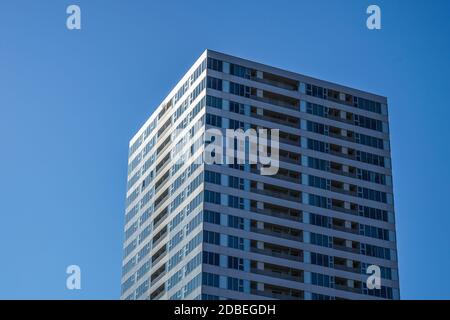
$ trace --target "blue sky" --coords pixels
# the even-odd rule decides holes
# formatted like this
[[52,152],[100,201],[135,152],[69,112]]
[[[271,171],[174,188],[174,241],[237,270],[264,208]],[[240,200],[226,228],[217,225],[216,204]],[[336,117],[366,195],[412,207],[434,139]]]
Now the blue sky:
[[[402,298],[450,298],[450,210],[444,200],[450,195],[448,162],[450,151],[448,140],[450,136],[448,96],[450,89],[450,1],[444,1],[247,1],[65,1],[59,0],[37,1],[9,0],[0,4],[0,178],[0,298],[117,299],[120,294],[121,249],[126,178],[128,141],[200,54],[208,48],[384,95],[389,99]],[[80,265],[82,273],[82,291],[68,291],[65,286],[65,268],[71,264]],[[372,32],[365,27],[366,9],[369,4],[379,4],[382,12],[382,30]],[[66,27],[66,6],[78,3],[82,13],[82,30],[69,32]]]

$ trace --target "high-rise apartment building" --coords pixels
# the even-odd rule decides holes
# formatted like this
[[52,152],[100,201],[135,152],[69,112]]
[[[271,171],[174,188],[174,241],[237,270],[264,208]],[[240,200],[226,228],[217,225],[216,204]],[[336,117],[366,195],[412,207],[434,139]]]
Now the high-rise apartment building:
[[[220,53],[206,50],[130,141],[121,299],[399,299],[399,287],[387,101],[384,97]],[[260,175],[261,164],[207,164],[201,161],[205,147],[205,131],[211,129],[279,129],[279,169],[275,175]],[[381,289],[368,289],[366,269],[373,265],[380,267]]]

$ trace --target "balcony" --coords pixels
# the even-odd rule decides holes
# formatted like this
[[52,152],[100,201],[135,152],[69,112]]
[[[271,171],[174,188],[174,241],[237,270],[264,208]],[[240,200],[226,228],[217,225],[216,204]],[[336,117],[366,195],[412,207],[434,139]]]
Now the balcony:
[[292,209],[290,212],[288,208],[287,210],[289,211],[284,211],[269,209],[267,208],[263,209],[259,209],[255,207],[251,207],[251,211],[254,212],[270,216],[286,219],[299,222],[303,221],[301,216],[300,211]]
[[264,291],[255,289],[256,288],[252,288],[251,293],[252,294],[271,298],[275,299],[286,300],[303,300],[304,296],[303,292],[298,290],[281,287],[270,285],[265,284],[265,289]]
[[292,91],[298,91],[299,83],[298,81],[287,78],[281,76],[266,72],[263,72],[263,78],[258,78],[253,76],[252,75],[251,80],[262,83],[270,85],[287,90]]
[[[170,174],[170,171],[167,171],[155,184],[155,195],[159,190],[165,183],[168,179]],[[162,168],[159,169],[162,170]],[[165,164],[164,165],[165,167]]]
[[251,183],[251,192],[257,193],[260,194],[283,199],[296,202],[300,202],[301,196],[301,192],[299,191],[294,190],[281,187],[265,183],[263,183],[263,188],[261,189],[257,188],[257,184],[254,180]]
[[356,173],[354,172],[345,172],[342,170],[337,169],[333,168],[330,168],[330,172],[338,175],[345,176],[353,178],[356,178]]
[[[299,184],[301,183],[300,178],[300,173],[282,168],[280,168],[279,167],[277,175],[272,175],[269,177],[285,181],[288,181]],[[255,168],[251,168],[251,172],[255,174],[260,174],[260,170],[259,170]]]
[[152,240],[152,246],[154,247],[158,245],[161,241],[163,239],[164,239],[167,234],[167,226],[166,226],[154,236]]
[[162,266],[156,271],[151,275],[151,285],[153,285],[166,274],[166,272],[165,268],[166,268],[165,264]]
[[355,142],[355,138],[351,136],[352,137],[342,135],[341,133],[331,132],[331,130],[330,128],[329,136],[334,138],[343,140],[351,142]]
[[167,253],[166,248],[166,246],[163,246],[162,248],[155,253],[152,257],[152,264],[153,266],[157,264],[166,254]]
[[361,251],[357,248],[349,247],[343,245],[333,244],[333,249],[334,249],[347,252],[359,254],[360,252]]
[[351,196],[357,196],[357,192],[355,191],[350,190],[346,190],[341,187],[337,187],[331,186],[330,191]]
[[340,115],[339,114],[335,114],[329,113],[327,117],[328,119],[345,123],[350,124],[354,124],[353,120],[340,117]]
[[252,95],[249,97],[255,100],[274,105],[286,108],[293,110],[298,110],[299,108],[299,100],[297,99],[278,94],[267,91],[263,91],[263,97],[261,97],[254,95]]
[[169,193],[167,188],[155,201],[154,206],[154,210],[156,213],[156,211],[169,197]]
[[355,268],[349,267],[345,265],[336,264],[335,262],[334,266],[334,270],[335,269],[343,271],[355,273],[359,274],[362,271],[358,268]]
[[[277,237],[289,240],[302,242],[302,236],[300,231],[298,231],[299,234],[297,235],[285,232],[280,232],[272,230],[267,228],[263,229],[252,227],[251,228],[251,232]],[[289,229],[291,228],[287,228],[285,229]]]
[[251,247],[250,252],[251,252],[268,256],[294,261],[299,262],[303,262],[303,257],[300,253],[300,251],[297,252],[297,254],[291,254],[273,250],[269,249],[259,249],[255,247]]
[[295,146],[300,146],[300,136],[296,135],[290,134],[280,131],[279,134],[279,142],[282,143]]
[[276,112],[263,109],[263,115],[258,115],[255,107],[252,107],[251,114],[252,117],[272,122],[291,127],[298,128],[299,128],[299,124],[300,122],[299,118],[283,114]]
[[158,300],[165,292],[165,284],[162,284],[159,288],[152,292],[150,296],[150,300]]
[[157,277],[151,280],[151,284],[152,286],[160,280],[166,273],[165,271],[161,273],[157,276]]
[[161,154],[170,144],[171,140],[171,136],[168,136],[164,142],[157,148],[157,155]]
[[348,209],[345,208],[340,206],[333,205],[329,208],[332,210],[337,211],[354,215],[358,215],[358,210]]
[[156,166],[156,172],[155,176],[159,174],[170,162],[170,153],[168,153]]
[[329,154],[336,156],[345,158],[353,160],[356,160],[356,155],[354,154],[346,154],[340,151],[335,150],[331,149],[330,148]]
[[268,269],[260,270],[262,269],[252,268],[251,271],[252,273],[259,274],[265,276],[282,279],[288,280],[290,281],[303,282],[303,278],[300,274],[297,276],[288,273],[280,272],[276,272],[272,270]]
[[168,214],[168,207],[165,207],[158,216],[154,219],[153,224],[153,229],[154,229],[161,224],[161,223]]
[[356,229],[352,229],[344,227],[345,226],[332,225],[332,229],[334,230],[350,233],[355,234],[359,234],[358,230]]
[[334,287],[336,290],[340,290],[354,293],[358,293],[361,294],[362,292],[361,288],[354,288],[343,285],[335,284]]
[[300,154],[280,149],[279,152],[279,160],[285,162],[294,164],[299,165],[301,164],[301,158]]

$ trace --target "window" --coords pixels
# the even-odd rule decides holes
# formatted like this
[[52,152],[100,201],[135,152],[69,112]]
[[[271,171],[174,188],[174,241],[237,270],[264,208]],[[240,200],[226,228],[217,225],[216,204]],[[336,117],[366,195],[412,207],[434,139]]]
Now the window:
[[387,194],[384,192],[379,191],[366,188],[358,187],[358,197],[370,200],[375,201],[386,203],[387,201]]
[[328,208],[330,207],[330,203],[329,199],[325,197],[312,194],[309,194],[309,204],[315,206],[324,208]]
[[329,256],[313,252],[311,252],[311,264],[318,265],[326,267],[330,267],[330,260],[333,258]]
[[235,269],[243,271],[244,269],[244,259],[230,256],[228,258],[228,268]]
[[220,262],[220,255],[217,253],[210,252],[204,251],[203,254],[203,263],[206,264],[214,265],[219,266]]
[[223,62],[219,60],[209,57],[207,61],[207,68],[210,69],[221,72],[223,71]]
[[244,291],[244,281],[241,279],[236,278],[228,277],[227,285],[227,289],[230,290],[242,292]]
[[324,106],[315,104],[308,102],[307,103],[307,113],[322,117],[328,117],[328,108]]
[[319,246],[328,247],[332,247],[332,237],[325,235],[315,233],[311,233],[310,236],[311,244],[314,244]]
[[245,127],[245,126],[244,122],[236,120],[230,119],[229,122],[229,129],[237,130],[238,129],[244,129]]
[[381,114],[381,104],[373,101],[358,97],[354,97],[354,106],[358,108],[362,109],[376,113]]
[[220,109],[222,109],[223,102],[222,99],[217,97],[211,96],[208,95],[206,98],[206,105],[212,107]]
[[365,206],[360,206],[358,207],[359,215],[361,216],[375,220],[388,221],[388,216],[387,211],[379,209],[369,207]]
[[317,188],[325,189],[326,190],[330,190],[331,185],[331,181],[327,179],[309,175],[308,178],[309,186]]
[[240,96],[249,98],[251,94],[251,88],[247,86],[240,84],[232,82],[230,82],[230,93],[233,94]]
[[331,218],[329,217],[317,214],[310,213],[310,223],[314,225],[327,228],[331,228]]
[[324,171],[330,171],[330,161],[320,159],[309,157],[308,158],[308,167]]
[[359,161],[370,164],[383,167],[385,166],[384,159],[384,157],[369,153],[361,151],[357,151],[356,156],[358,161]]
[[308,139],[308,149],[310,149],[316,151],[327,153],[329,152],[329,144],[324,142],[311,139]]
[[219,116],[211,114],[207,114],[206,117],[206,124],[218,127],[221,127],[222,125],[222,118]]
[[251,69],[238,65],[234,64],[230,64],[230,74],[240,77],[248,79],[252,78],[251,77]]
[[357,143],[380,149],[384,149],[384,144],[382,139],[377,138],[370,136],[358,133],[355,133],[355,139]]
[[215,232],[204,230],[203,233],[203,240],[207,243],[218,245],[220,245],[220,234]]
[[233,208],[244,209],[244,199],[239,197],[229,195],[228,198],[228,206]]
[[245,179],[232,176],[228,176],[228,186],[232,188],[243,190],[244,190],[244,180]]
[[311,273],[311,276],[312,284],[319,286],[326,287],[333,287],[333,277],[331,276],[321,274],[317,273]]
[[231,101],[229,103],[229,111],[235,113],[241,114],[244,115],[245,113],[245,109],[244,104],[239,103]]
[[215,287],[219,287],[219,277],[218,275],[204,272],[202,275],[202,284],[205,285]]
[[386,176],[383,174],[378,173],[367,170],[357,168],[357,175],[358,179],[366,181],[368,181],[379,184],[386,185]]
[[361,254],[363,254],[369,256],[390,260],[390,249],[368,244],[361,243]]
[[355,114],[354,117],[354,124],[358,126],[373,130],[380,131],[380,132],[383,130],[382,125],[382,121]]
[[228,226],[234,228],[243,230],[244,228],[244,218],[231,215],[228,215]]
[[221,201],[220,200],[221,196],[220,193],[215,192],[207,190],[206,190],[204,194],[204,201],[207,202],[216,204],[220,204]]
[[205,171],[205,182],[207,182],[220,185],[221,183],[221,174],[219,173],[209,171]]
[[244,239],[239,237],[229,235],[228,238],[228,247],[241,250],[244,250]]
[[310,132],[312,132],[324,135],[328,135],[329,130],[327,125],[326,127],[326,125],[310,121],[307,121],[307,130]]
[[220,91],[222,91],[222,81],[223,80],[212,77],[207,76],[207,86],[208,88]]
[[204,212],[204,222],[215,224],[221,225],[220,224],[220,213],[212,211],[206,210]]

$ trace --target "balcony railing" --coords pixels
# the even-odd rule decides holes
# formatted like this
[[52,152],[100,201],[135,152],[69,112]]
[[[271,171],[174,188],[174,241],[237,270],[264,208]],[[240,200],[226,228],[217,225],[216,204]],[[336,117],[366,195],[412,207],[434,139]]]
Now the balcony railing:
[[167,231],[165,232],[158,237],[158,239],[154,240],[152,246],[154,247],[158,245],[161,241],[163,239],[168,235]]
[[288,240],[299,241],[301,242],[302,240],[301,234],[297,236],[296,236],[289,234],[280,232],[276,232],[268,229],[263,229],[252,227],[251,226],[251,231],[256,233],[283,238]]
[[349,272],[356,273],[360,273],[360,269],[356,268],[349,267],[345,265],[340,265],[335,263],[334,266],[335,269]]
[[287,126],[297,128],[299,127],[299,124],[297,123],[290,122],[290,121],[277,118],[266,115],[259,115],[256,113],[252,113],[251,115],[252,117],[276,123]]
[[152,264],[153,266],[157,264],[167,253],[167,251],[165,251],[159,255],[153,262],[152,260]]
[[270,291],[266,291],[256,290],[254,289],[250,292],[254,295],[262,296],[271,298],[275,299],[284,300],[303,300],[303,298],[301,297],[296,297],[288,294],[284,294],[274,293]]
[[345,172],[344,171],[331,168],[330,167],[330,172],[336,174],[344,176],[347,176],[352,178],[356,178],[356,174],[355,173]]
[[273,197],[279,198],[291,201],[296,201],[297,203],[300,199],[300,196],[292,196],[285,193],[268,190],[253,188],[251,188],[251,192],[252,192]]
[[303,257],[299,255],[297,256],[284,253],[280,253],[275,251],[265,249],[251,248],[251,252],[264,255],[275,257],[279,258],[294,261],[301,262],[303,261]]
[[296,91],[298,90],[298,86],[292,85],[287,84],[282,82],[268,79],[255,77],[251,77],[251,80],[258,82],[268,84],[277,87],[287,90],[292,91]]
[[346,247],[347,246],[333,244],[333,249],[340,250],[340,251],[344,251],[348,252],[355,253],[359,254],[360,252],[360,250],[356,248]]
[[336,290],[340,290],[355,293],[362,293],[362,289],[358,288],[352,288],[347,286],[335,284],[334,287]]
[[281,156],[280,154],[279,159],[280,161],[294,164],[298,165],[302,164],[300,162],[300,159],[294,159],[289,157]]
[[331,210],[333,210],[341,212],[348,213],[354,215],[358,215],[358,211],[357,210],[347,209],[342,207],[336,206],[331,206]]
[[291,215],[288,213],[282,213],[279,211],[272,210],[268,209],[258,209],[253,207],[252,209],[251,207],[251,211],[254,212],[270,216],[278,217],[281,218],[296,221],[300,221],[300,223],[302,219],[300,215],[299,216],[295,216]]
[[304,282],[303,277],[299,276],[295,276],[288,274],[279,272],[275,272],[270,270],[264,270],[256,268],[252,268],[251,271],[253,273],[268,276],[272,277],[285,279],[287,280],[299,282]]
[[347,228],[342,226],[332,225],[332,229],[339,231],[355,234],[358,234],[359,233],[358,230]]
[[334,192],[343,194],[353,196],[357,196],[357,192],[355,191],[346,190],[342,188],[339,188],[331,186],[330,190]]
[[331,137],[347,141],[351,142],[355,142],[355,138],[353,137],[347,137],[336,133],[330,132],[329,135]]
[[294,105],[292,104],[281,100],[268,98],[266,97],[260,97],[255,95],[251,95],[250,98],[254,100],[260,101],[266,103],[275,105],[293,110],[298,110],[299,108],[299,106],[298,105]]
[[167,273],[164,271],[162,272],[155,278],[151,280],[151,285],[153,285],[165,275]]

